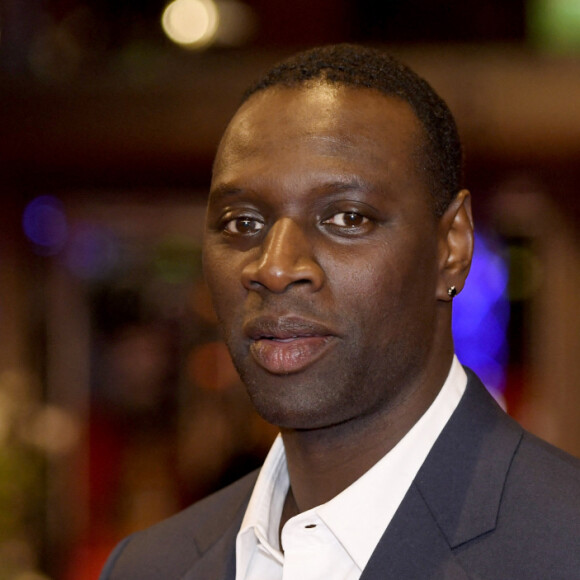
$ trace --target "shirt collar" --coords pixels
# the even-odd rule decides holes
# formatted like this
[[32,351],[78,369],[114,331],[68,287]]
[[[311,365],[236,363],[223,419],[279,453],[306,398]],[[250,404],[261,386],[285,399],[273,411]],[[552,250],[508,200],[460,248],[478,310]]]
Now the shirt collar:
[[258,476],[250,501],[247,508],[237,537],[236,552],[236,565],[238,570],[246,570],[251,558],[251,554],[259,542],[270,551],[273,557],[282,561],[282,557],[279,546],[279,525],[285,500],[289,487],[289,479],[283,442],[280,433],[276,438],[266,458]]

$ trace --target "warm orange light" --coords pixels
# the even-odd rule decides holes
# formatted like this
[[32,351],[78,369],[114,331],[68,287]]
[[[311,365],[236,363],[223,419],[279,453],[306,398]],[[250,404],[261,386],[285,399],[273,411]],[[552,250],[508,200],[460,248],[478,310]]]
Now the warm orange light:
[[215,2],[211,0],[175,0],[165,8],[162,18],[162,27],[167,36],[174,42],[188,48],[197,49],[208,45],[213,41],[219,25],[219,15]]

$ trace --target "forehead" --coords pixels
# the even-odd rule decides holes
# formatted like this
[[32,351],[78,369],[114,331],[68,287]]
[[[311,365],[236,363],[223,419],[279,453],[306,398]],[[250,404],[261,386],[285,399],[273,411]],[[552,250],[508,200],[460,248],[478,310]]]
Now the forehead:
[[255,94],[238,110],[225,132],[216,157],[215,170],[219,172],[230,164],[259,155],[291,151],[297,153],[307,150],[331,157],[344,157],[363,158],[367,161],[383,162],[386,153],[396,153],[402,156],[414,156],[422,133],[422,128],[412,109],[406,102],[371,89],[359,89],[322,83],[298,88],[286,88],[274,87]]

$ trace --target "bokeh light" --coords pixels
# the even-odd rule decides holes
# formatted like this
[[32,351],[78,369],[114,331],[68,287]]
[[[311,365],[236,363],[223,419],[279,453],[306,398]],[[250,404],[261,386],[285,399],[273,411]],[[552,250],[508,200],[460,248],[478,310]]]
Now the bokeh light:
[[199,276],[201,269],[201,257],[199,247],[189,240],[176,237],[168,237],[159,241],[154,250],[153,259],[154,270],[158,277],[167,283],[172,284],[178,284],[190,281]]
[[465,288],[454,301],[453,324],[453,332],[456,352],[462,363],[474,370],[497,398],[501,398],[501,394],[505,386],[506,367],[508,359],[508,348],[507,335],[510,307],[507,293],[508,277],[508,267],[501,247],[487,236],[477,233],[475,237],[475,250],[471,270]]
[[66,243],[68,232],[68,226],[63,203],[55,197],[46,195],[33,199],[24,209],[22,221],[23,229],[26,236],[34,245],[36,253],[47,256],[59,253]]
[[218,10],[213,0],[175,0],[166,7],[162,16],[162,26],[165,33],[173,42],[189,48],[201,48],[211,43],[215,36],[219,22]]
[[63,455],[70,452],[80,441],[81,428],[77,419],[70,413],[64,409],[55,405],[44,405],[32,414],[22,432],[22,439],[46,453],[53,455]]
[[67,267],[76,277],[87,280],[97,280],[105,278],[111,273],[118,264],[120,260],[119,242],[110,230],[99,226],[87,223],[78,223],[71,233],[64,260]]
[[580,0],[528,0],[527,19],[529,37],[535,44],[544,48],[559,51],[580,51]]

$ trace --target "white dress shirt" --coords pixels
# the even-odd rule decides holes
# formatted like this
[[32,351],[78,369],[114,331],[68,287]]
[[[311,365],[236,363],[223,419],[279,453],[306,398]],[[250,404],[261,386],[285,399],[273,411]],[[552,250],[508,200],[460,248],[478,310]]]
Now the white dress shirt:
[[429,408],[398,444],[362,476],[332,500],[289,519],[283,527],[280,547],[278,538],[280,518],[289,486],[289,479],[283,442],[280,436],[275,440],[258,477],[236,541],[236,580],[358,580],[367,563],[433,445],[457,406],[465,390],[468,377],[455,356],[449,374],[441,390]]

